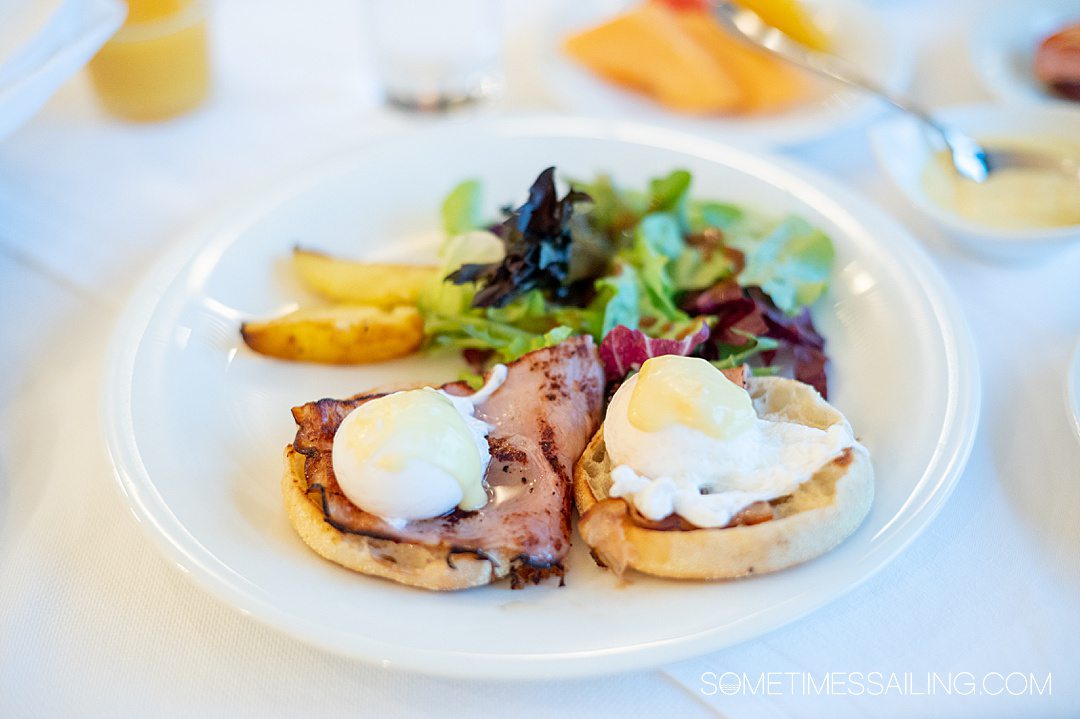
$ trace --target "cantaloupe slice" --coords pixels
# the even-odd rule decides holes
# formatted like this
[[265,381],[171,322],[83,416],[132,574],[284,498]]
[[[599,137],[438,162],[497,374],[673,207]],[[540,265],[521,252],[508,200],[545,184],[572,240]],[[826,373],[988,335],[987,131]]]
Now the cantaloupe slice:
[[648,2],[601,25],[569,37],[564,44],[565,51],[573,58],[594,72],[617,83],[649,94],[663,104],[678,110],[701,114],[739,110],[743,107],[744,94],[738,81],[699,44],[689,39],[676,17],[677,13],[661,3]]
[[708,11],[683,10],[675,13],[682,30],[687,34],[735,79],[743,93],[745,110],[757,112],[775,111],[791,105],[803,96],[806,88],[806,78],[792,66],[772,56],[768,52],[754,47],[734,37],[720,25]]
[[793,39],[814,50],[827,51],[830,46],[829,38],[812,19],[810,15],[798,0],[734,0],[740,5],[757,13],[763,21],[785,33]]

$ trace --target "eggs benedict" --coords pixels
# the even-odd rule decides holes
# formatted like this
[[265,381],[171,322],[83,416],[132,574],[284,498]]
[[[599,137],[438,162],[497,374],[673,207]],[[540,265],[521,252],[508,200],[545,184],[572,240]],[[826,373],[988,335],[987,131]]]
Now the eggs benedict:
[[705,360],[671,355],[651,358],[613,395],[603,424],[575,468],[575,498],[582,517],[578,529],[600,562],[620,573],[629,568],[656,575],[692,578],[720,578],[772,571],[804,561],[835,546],[864,519],[873,497],[872,471],[867,450],[857,442],[847,421],[812,388],[797,381],[773,377],[745,377],[742,369],[721,371]]
[[486,584],[508,576],[513,587],[561,576],[570,545],[573,465],[601,421],[605,379],[594,344],[589,336],[580,336],[528,354],[488,374],[484,387],[475,393],[464,382],[310,402],[292,409],[298,432],[286,449],[281,489],[290,522],[304,543],[324,558],[356,571],[427,589],[454,590]]

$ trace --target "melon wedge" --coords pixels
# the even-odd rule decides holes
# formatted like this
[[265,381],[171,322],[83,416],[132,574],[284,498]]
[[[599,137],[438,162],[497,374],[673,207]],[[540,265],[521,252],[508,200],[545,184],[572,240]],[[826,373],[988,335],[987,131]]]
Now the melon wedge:
[[572,58],[599,75],[624,86],[646,93],[665,105],[681,111],[704,114],[742,109],[744,95],[740,83],[699,44],[689,40],[674,12],[660,3],[646,2],[639,7],[598,26],[571,36],[564,42],[564,49]]
[[676,13],[677,20],[685,33],[690,37],[736,80],[743,94],[745,111],[772,112],[788,107],[800,99],[805,94],[806,78],[793,67],[772,56],[766,51],[754,47],[734,37],[720,25],[709,12],[685,10]]

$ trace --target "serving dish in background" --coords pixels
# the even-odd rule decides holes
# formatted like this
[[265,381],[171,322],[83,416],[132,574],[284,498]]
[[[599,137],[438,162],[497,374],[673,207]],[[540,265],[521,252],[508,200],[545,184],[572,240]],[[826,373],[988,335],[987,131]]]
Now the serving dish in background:
[[[567,36],[619,13],[641,0],[606,0],[594,3],[566,2],[552,8],[548,25],[543,30],[542,50],[537,60],[537,72],[562,107],[572,113],[618,119],[632,119],[668,129],[695,133],[707,138],[724,140],[741,146],[768,147],[790,146],[839,131],[845,127],[862,121],[883,110],[877,100],[828,81],[807,75],[810,86],[807,98],[782,111],[761,114],[693,116],[670,110],[650,99],[599,78],[570,59],[561,46]],[[806,3],[815,21],[830,37],[836,53],[852,63],[861,73],[893,91],[903,90],[909,79],[912,59],[909,48],[900,42],[868,4],[854,0],[815,0]]]
[[[936,150],[931,145],[920,123],[906,116],[896,115],[873,126],[870,131],[871,144],[879,167],[911,205],[945,230],[950,238],[970,252],[988,258],[1002,260],[1032,260],[1049,258],[1057,251],[1080,244],[1080,225],[1023,229],[1001,228],[974,222],[942,206],[929,197],[924,186],[923,171]],[[1002,105],[985,103],[947,108],[933,113],[941,122],[970,134],[978,140],[983,138],[1062,137],[1080,145],[1080,109],[1064,103],[1017,104]]]

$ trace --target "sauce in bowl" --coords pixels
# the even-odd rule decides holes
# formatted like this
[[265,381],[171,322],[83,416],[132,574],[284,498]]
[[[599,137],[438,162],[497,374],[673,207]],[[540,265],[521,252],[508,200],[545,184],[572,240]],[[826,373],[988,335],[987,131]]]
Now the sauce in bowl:
[[[922,172],[922,185],[927,195],[932,201],[972,222],[1000,229],[1029,229],[1062,227],[1080,224],[1080,180],[1050,169],[1006,169],[994,172],[981,184],[961,178],[954,169],[948,153],[943,151],[933,155]],[[1057,156],[1068,156],[1080,163],[1080,145],[1066,139],[1047,137],[1011,138],[978,138],[984,146],[1008,149],[1040,151]]]

